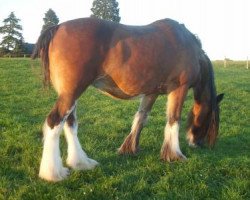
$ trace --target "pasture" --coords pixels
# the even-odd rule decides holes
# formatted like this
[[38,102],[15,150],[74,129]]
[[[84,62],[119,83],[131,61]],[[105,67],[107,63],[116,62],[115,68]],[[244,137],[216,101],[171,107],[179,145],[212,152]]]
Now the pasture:
[[[165,123],[166,96],[158,98],[151,112],[148,123],[142,132],[140,143],[141,151],[135,156],[117,156],[117,149],[129,132],[132,120],[139,104],[139,100],[126,101],[113,99],[102,94],[91,86],[78,101],[79,139],[84,149],[90,157],[100,162],[100,166],[90,171],[72,171],[68,179],[58,183],[49,183],[37,178],[42,151],[42,125],[57,96],[52,89],[44,89],[42,85],[41,71],[38,61],[32,61],[28,59],[0,59],[0,199],[112,199],[228,199],[250,199],[250,71],[244,67],[244,63],[238,62],[230,63],[227,68],[223,68],[223,62],[214,62],[216,84],[218,93],[226,93],[221,105],[221,118],[219,138],[214,149],[204,148],[191,149],[185,139],[185,129],[187,114],[192,104],[192,91],[188,95],[183,109],[180,133],[180,143],[182,151],[187,157],[189,161],[181,162],[167,163],[160,161],[160,151],[163,140],[163,135]],[[62,134],[61,149],[64,162],[66,155],[66,144]]]

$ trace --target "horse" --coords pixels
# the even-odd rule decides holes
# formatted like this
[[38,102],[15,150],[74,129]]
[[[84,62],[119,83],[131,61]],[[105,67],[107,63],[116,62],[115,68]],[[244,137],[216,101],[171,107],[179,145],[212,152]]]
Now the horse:
[[139,149],[139,142],[140,134],[146,122],[150,111],[158,96],[163,94],[167,95],[167,120],[164,132],[164,139],[160,154],[161,160],[170,162],[187,159],[179,147],[179,132],[181,113],[184,101],[189,89],[193,88],[194,103],[188,118],[187,140],[190,146],[202,146],[207,142],[209,146],[213,147],[217,138],[219,127],[219,104],[224,94],[217,95],[214,79],[213,67],[209,58],[203,50],[201,43],[197,36],[193,34],[182,24],[171,19],[163,19],[144,26],[130,26],[94,18],[81,18],[62,23],[49,28],[39,36],[32,58],[41,57],[45,85],[51,84],[54,88],[58,95],[58,99],[46,119],[43,128],[44,139],[42,157],[40,165],[39,177],[48,181],[59,181],[65,179],[69,174],[69,169],[63,166],[59,146],[60,134],[64,128],[65,137],[68,145],[66,164],[71,168],[77,170],[86,170],[95,168],[99,163],[88,157],[82,148],[77,136],[78,126],[76,112],[77,100],[84,91],[91,85],[105,93],[115,98],[128,100],[137,97],[141,98],[140,106],[134,117],[133,123],[130,132],[118,150],[119,154],[136,154]]

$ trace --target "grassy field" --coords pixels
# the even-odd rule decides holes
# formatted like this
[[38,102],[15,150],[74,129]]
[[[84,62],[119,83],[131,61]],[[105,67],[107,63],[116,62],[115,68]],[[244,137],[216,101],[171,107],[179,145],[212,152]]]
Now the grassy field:
[[[215,72],[217,91],[225,93],[225,97],[221,104],[221,123],[219,139],[214,149],[203,148],[193,149],[189,148],[185,140],[185,124],[187,113],[191,107],[192,97],[190,92],[185,103],[182,118],[181,137],[180,142],[183,153],[188,157],[188,161],[183,163],[177,162],[171,164],[160,161],[159,154],[163,139],[163,132],[165,124],[165,112],[166,96],[160,97],[153,108],[147,125],[142,132],[141,141],[141,150],[137,156],[117,156],[117,150],[130,130],[132,119],[137,109],[139,100],[129,101],[119,101],[103,95],[91,87],[82,96],[78,103],[79,138],[85,150],[90,157],[100,162],[100,166],[91,171],[72,171],[69,178],[59,183],[48,183],[37,177],[42,150],[41,127],[56,98],[54,90],[44,90],[41,82],[40,69],[37,61],[33,62],[28,59],[0,59],[0,199],[77,199],[127,199],[238,199],[250,199],[250,70],[245,69],[243,63],[233,63],[227,68],[223,68],[223,63],[215,62]],[[62,135],[61,149],[64,161],[66,156],[66,144]]]

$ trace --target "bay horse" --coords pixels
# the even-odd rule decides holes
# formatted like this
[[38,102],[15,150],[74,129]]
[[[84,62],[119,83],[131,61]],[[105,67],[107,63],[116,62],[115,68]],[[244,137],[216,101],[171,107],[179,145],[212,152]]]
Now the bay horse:
[[211,147],[215,143],[219,127],[219,103],[223,98],[223,93],[217,96],[216,91],[213,68],[210,60],[202,48],[200,40],[182,24],[170,19],[160,20],[145,26],[129,26],[94,18],[83,18],[68,21],[50,28],[43,32],[38,39],[32,58],[42,57],[45,84],[51,83],[58,95],[56,103],[47,117],[43,127],[44,141],[43,152],[40,166],[39,177],[49,181],[58,181],[67,177],[69,173],[68,168],[63,167],[59,146],[60,134],[63,128],[68,146],[66,163],[69,167],[77,170],[88,169],[93,169],[98,163],[86,155],[79,142],[77,135],[77,128],[76,103],[81,94],[91,85],[112,96],[121,99],[131,99],[140,96],[141,100],[139,108],[135,115],[130,132],[119,149],[119,154],[135,154],[138,150],[140,134],[150,111],[159,94],[168,94],[167,115],[167,121],[164,133],[164,140],[161,150],[161,159],[166,161],[185,160],[186,158],[181,151],[179,144],[179,131],[181,112],[184,101],[189,89],[193,87],[194,99],[194,104],[189,114],[187,139],[190,146],[201,146],[206,140]]

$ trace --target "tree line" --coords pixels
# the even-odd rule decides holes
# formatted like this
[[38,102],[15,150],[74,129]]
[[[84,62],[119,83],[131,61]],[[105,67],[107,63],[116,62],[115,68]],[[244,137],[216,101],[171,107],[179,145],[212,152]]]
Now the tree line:
[[[16,57],[31,56],[32,52],[35,45],[24,41],[22,33],[22,27],[20,24],[20,19],[16,17],[15,13],[11,12],[8,17],[3,20],[3,26],[0,27],[0,34],[2,37],[0,44],[0,57]],[[91,11],[92,13],[90,17],[95,17],[106,20],[113,21],[119,23],[121,19],[119,15],[119,3],[115,0],[93,0]],[[54,10],[50,9],[45,13],[43,20],[44,23],[41,29],[41,33],[48,28],[55,25],[59,24],[59,19],[56,14]]]

